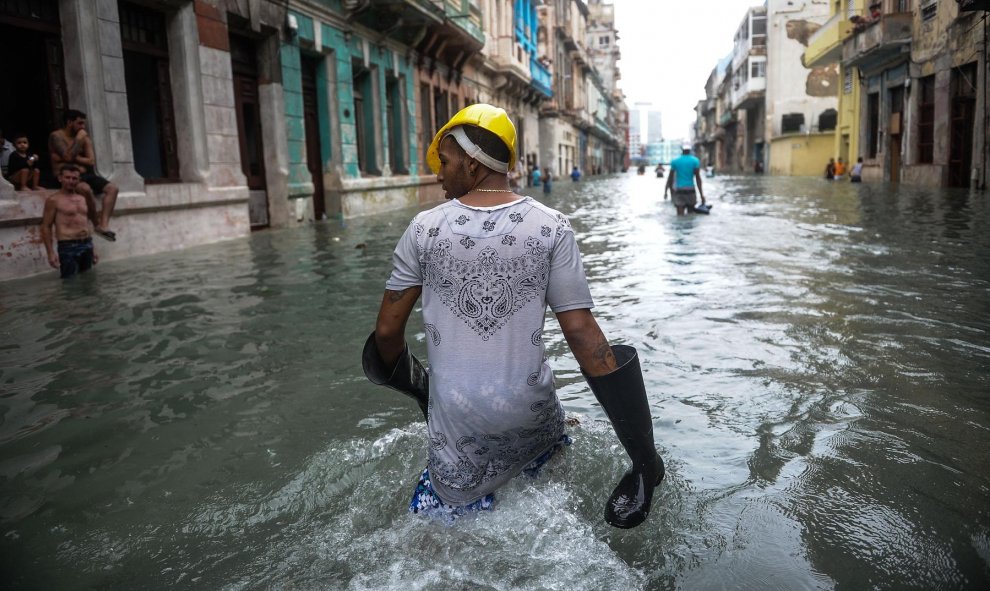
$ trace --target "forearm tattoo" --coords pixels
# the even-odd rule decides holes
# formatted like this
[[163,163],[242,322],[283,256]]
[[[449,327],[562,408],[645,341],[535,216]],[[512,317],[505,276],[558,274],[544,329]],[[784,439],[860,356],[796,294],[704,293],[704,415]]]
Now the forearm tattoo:
[[611,348],[607,340],[603,334],[599,341],[595,346],[593,353],[593,357],[596,362],[601,364],[606,367],[614,367],[617,363]]

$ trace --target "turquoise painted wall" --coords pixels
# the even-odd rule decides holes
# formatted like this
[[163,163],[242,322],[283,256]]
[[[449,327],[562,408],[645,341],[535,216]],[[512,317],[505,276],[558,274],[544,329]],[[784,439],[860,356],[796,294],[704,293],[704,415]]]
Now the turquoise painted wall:
[[[354,33],[346,40],[343,32],[327,24],[321,23],[321,39],[324,55],[336,60],[336,86],[333,90],[337,98],[339,129],[331,129],[328,105],[322,90],[328,82],[322,68],[318,70],[319,108],[324,115],[320,118],[321,152],[326,170],[332,156],[333,133],[339,134],[341,149],[340,159],[345,175],[350,178],[361,177],[358,162],[352,60],[364,60],[362,39]],[[309,182],[310,176],[303,159],[305,152],[305,128],[304,124],[301,79],[300,40],[314,42],[314,20],[310,17],[294,11],[289,12],[296,17],[298,24],[297,36],[282,46],[281,55],[287,129],[290,195],[292,191],[291,185]],[[389,153],[386,105],[386,76],[393,73],[393,51],[372,45],[369,52],[369,64],[376,79],[379,110],[373,115],[379,118],[380,129],[375,139],[384,164],[384,155]],[[417,146],[415,77],[413,67],[401,58],[397,66],[399,78],[405,88],[405,110],[408,129],[405,164],[409,171],[418,171],[421,152],[425,152],[426,147]],[[339,11],[339,1],[325,1],[332,8]],[[366,108],[372,105],[368,96]]]

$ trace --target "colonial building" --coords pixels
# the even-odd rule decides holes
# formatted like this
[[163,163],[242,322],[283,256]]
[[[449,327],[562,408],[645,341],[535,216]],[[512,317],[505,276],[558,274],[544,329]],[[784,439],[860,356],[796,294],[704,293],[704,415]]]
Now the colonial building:
[[541,104],[552,96],[549,57],[537,52],[538,19],[535,0],[482,0],[481,5],[487,40],[482,52],[476,59],[483,74],[481,100],[502,106],[507,110],[516,127],[517,135],[517,151],[527,171],[531,170],[539,161],[539,109]]
[[864,158],[864,180],[882,180],[937,187],[985,187],[987,172],[985,153],[985,93],[986,65],[985,30],[976,11],[990,10],[990,3],[968,0],[960,2],[938,2],[934,0],[885,0],[870,3],[860,0],[833,3],[830,21],[813,36],[805,53],[805,62],[812,65],[837,63],[840,71],[837,153],[852,160]]
[[[908,15],[912,38],[908,79],[905,84],[907,118],[900,125],[906,136],[901,146],[904,152],[903,182],[924,186],[985,188],[987,180],[986,142],[987,116],[986,82],[987,70],[987,27],[984,11],[990,9],[990,3],[973,1],[951,2],[921,0]],[[894,13],[895,25],[881,32],[887,39],[898,36],[904,13]]]
[[807,0],[800,2],[789,0],[769,0],[767,4],[769,24],[767,38],[766,85],[766,135],[770,148],[765,170],[776,175],[794,175],[805,176],[822,174],[828,158],[834,158],[835,130],[838,117],[836,91],[839,80],[837,63],[808,68],[803,63],[803,54],[810,38],[829,17],[829,2],[825,0]]
[[[0,3],[0,38],[18,50],[18,59],[0,59],[0,78],[21,81],[0,94],[0,126],[23,130],[40,156],[47,184],[54,185],[47,149],[48,133],[62,126],[66,109],[85,111],[99,172],[121,188],[112,224],[119,241],[97,245],[102,260],[145,254],[247,235],[252,224],[278,224],[292,216],[288,202],[288,172],[281,158],[286,130],[281,70],[277,57],[284,38],[287,12],[284,2],[264,1],[245,3],[197,0],[162,0],[153,4],[125,1],[37,0]],[[0,248],[5,256],[0,267],[0,279],[40,272],[48,268],[37,227],[48,192],[15,192],[10,184],[0,179]]]
[[[561,176],[577,165],[585,175],[616,171],[623,165],[625,127],[616,48],[596,53],[605,67],[599,73],[587,48],[589,14],[597,14],[592,31],[614,48],[617,38],[611,6],[595,2],[593,11],[581,0],[270,0],[38,0],[30,2],[0,2],[0,37],[24,49],[22,59],[0,61],[2,79],[26,81],[0,96],[0,124],[6,131],[23,130],[42,159],[48,186],[54,186],[46,148],[48,133],[61,126],[66,109],[86,111],[99,171],[122,189],[111,225],[118,233],[118,242],[97,245],[102,260],[164,251],[246,235],[254,228],[285,227],[336,216],[346,218],[441,200],[441,190],[423,155],[435,132],[456,110],[480,100],[504,106],[516,123],[519,158],[531,167],[539,163]],[[18,192],[0,178],[0,279],[45,271],[48,263],[36,229],[48,191]]]
[[593,172],[615,173],[625,167],[627,145],[624,113],[627,109],[623,93],[618,85],[621,75],[617,62],[622,57],[618,42],[619,36],[615,26],[614,5],[604,3],[600,0],[592,0],[588,3],[589,15],[587,30],[587,47],[597,79],[596,86],[601,96],[593,103],[596,120],[596,144],[602,152],[600,165],[594,168]]
[[732,135],[735,139],[734,159],[728,165],[734,171],[752,171],[757,162],[763,162],[765,157],[765,105],[767,50],[767,18],[765,5],[748,9],[735,35],[731,67],[730,105],[736,116],[727,122],[726,127],[734,127]]

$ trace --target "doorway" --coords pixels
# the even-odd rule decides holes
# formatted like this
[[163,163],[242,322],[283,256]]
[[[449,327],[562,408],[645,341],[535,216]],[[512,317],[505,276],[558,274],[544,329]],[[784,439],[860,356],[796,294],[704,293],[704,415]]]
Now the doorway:
[[[0,93],[0,126],[6,139],[13,144],[14,134],[24,134],[29,138],[30,152],[38,154],[43,186],[57,187],[52,171],[47,144],[48,135],[54,130],[63,126],[63,114],[68,107],[58,7],[56,0],[40,0],[32,3],[0,3],[0,36],[8,53],[6,58],[0,60],[0,79],[5,82],[5,91]],[[15,54],[17,59],[6,59]]]
[[229,37],[239,148],[242,171],[246,178],[249,191],[249,216],[252,229],[267,227],[270,223],[264,157],[259,90],[259,81],[256,45],[252,40],[232,33]]
[[314,189],[313,198],[314,221],[322,220],[326,214],[326,206],[324,184],[324,171],[320,135],[320,114],[317,83],[318,69],[322,63],[321,59],[303,56],[301,64],[302,68],[302,88],[305,140],[307,167],[311,176]]
[[971,63],[952,70],[948,179],[948,186],[966,188],[970,187],[970,172],[972,160],[972,150],[976,100],[976,65]]

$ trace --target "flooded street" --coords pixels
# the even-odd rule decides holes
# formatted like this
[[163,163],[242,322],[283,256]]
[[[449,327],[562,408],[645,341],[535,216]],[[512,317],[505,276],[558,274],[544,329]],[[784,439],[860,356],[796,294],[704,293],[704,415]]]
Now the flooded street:
[[[706,178],[712,215],[676,218],[657,178],[628,174],[576,184],[560,180],[549,199],[531,189],[527,192],[569,216],[578,237],[601,325],[611,340],[638,348],[652,404],[657,444],[669,468],[646,524],[627,532],[609,527],[601,517],[603,504],[628,462],[552,319],[544,336],[564,410],[581,419],[571,447],[536,480],[515,479],[497,497],[497,510],[449,527],[410,516],[405,509],[426,459],[425,427],[415,403],[367,381],[360,367],[360,349],[374,323],[395,244],[414,210],[294,230],[262,232],[245,239],[163,255],[103,263],[91,274],[62,283],[56,273],[0,284],[0,563],[5,589],[613,589],[987,589],[990,579],[990,197],[984,194],[780,178]],[[413,353],[426,357],[419,312],[410,323]]]

